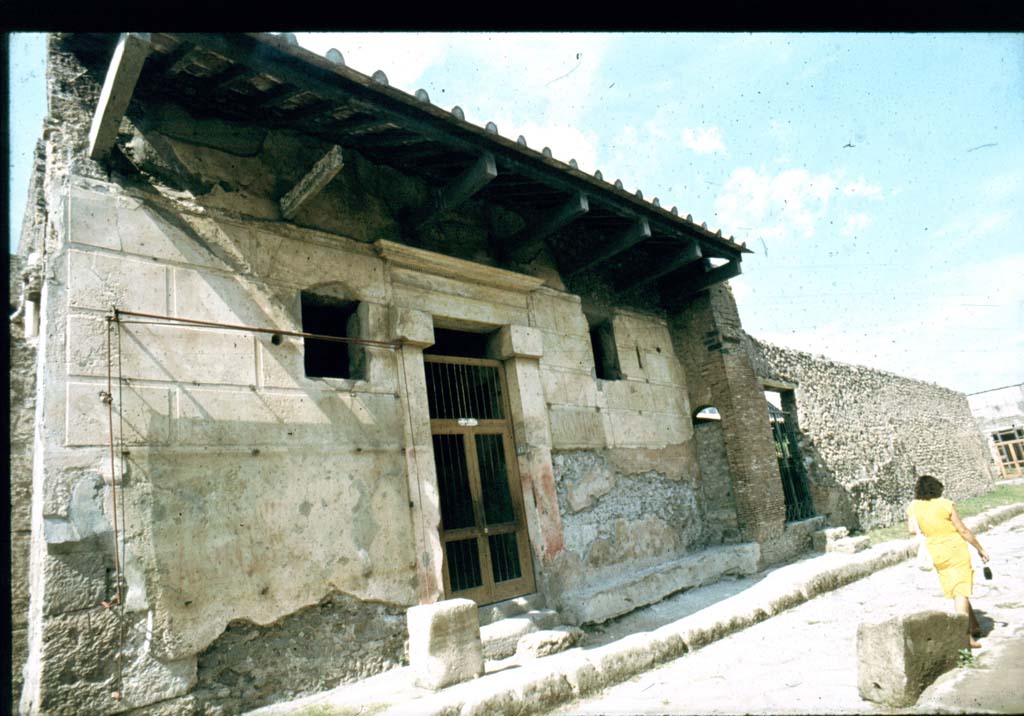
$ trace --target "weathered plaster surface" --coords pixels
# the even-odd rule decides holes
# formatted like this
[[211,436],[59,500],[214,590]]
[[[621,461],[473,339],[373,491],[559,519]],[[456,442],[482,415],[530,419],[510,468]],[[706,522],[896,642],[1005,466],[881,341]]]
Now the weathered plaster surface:
[[1024,425],[1024,383],[967,395],[968,402],[979,428],[986,437],[992,432]]
[[[12,703],[16,706],[23,682],[22,669],[28,654],[29,568],[29,555],[31,531],[32,458],[35,420],[36,349],[33,341],[26,339],[23,320],[26,311],[22,308],[21,317],[9,323],[10,391],[9,435],[10,443],[9,480],[10,494],[10,537],[11,633]],[[24,284],[21,276],[26,263],[23,257],[11,256],[10,293],[13,309],[22,301]]]

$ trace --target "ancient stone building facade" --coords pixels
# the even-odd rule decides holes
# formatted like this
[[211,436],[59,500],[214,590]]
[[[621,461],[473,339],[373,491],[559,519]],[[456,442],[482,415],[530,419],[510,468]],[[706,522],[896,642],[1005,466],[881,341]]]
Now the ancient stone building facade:
[[[738,273],[744,247],[620,188],[446,111],[344,66],[338,54],[320,58],[274,36],[153,35],[51,37],[49,60],[50,104],[32,201],[39,209],[22,245],[39,281],[27,308],[39,317],[38,338],[25,345],[25,393],[35,393],[32,463],[11,461],[29,572],[21,581],[30,603],[15,603],[26,646],[20,707],[24,713],[227,713],[372,674],[402,662],[406,607],[466,595],[483,604],[537,591],[570,622],[600,621],[726,573],[747,573],[805,550],[824,513],[855,526],[861,514],[825,490],[794,519],[763,390],[767,380],[797,384],[801,431],[827,460],[837,491],[854,490],[854,457],[833,458],[813,426],[816,372],[746,337],[725,279]],[[923,463],[915,459],[874,471],[905,483]],[[719,423],[694,422],[695,412],[716,406]],[[969,461],[963,462],[962,491],[970,491]]]

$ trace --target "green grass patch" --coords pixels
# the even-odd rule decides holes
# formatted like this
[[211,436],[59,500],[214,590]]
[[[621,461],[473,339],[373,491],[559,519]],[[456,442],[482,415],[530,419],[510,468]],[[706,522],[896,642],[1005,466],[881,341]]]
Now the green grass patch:
[[977,665],[976,660],[971,650],[967,648],[958,650],[958,668],[972,668]]
[[872,546],[882,543],[900,539],[906,539],[912,536],[907,531],[905,521],[893,526],[882,528],[877,528],[869,531],[865,534],[869,537],[869,544]]
[[961,517],[972,516],[995,507],[1017,503],[1024,502],[1024,485],[1018,484],[1011,485],[1000,485],[990,492],[974,497],[966,499],[957,504],[957,511]]
[[378,704],[368,704],[359,707],[335,706],[323,704],[312,705],[305,708],[300,712],[300,716],[374,716],[387,708],[388,704]]
[[[962,518],[973,516],[995,507],[1024,502],[1024,485],[1018,484],[1011,485],[1000,485],[987,493],[966,499],[957,503],[957,511]],[[865,533],[869,538],[871,546],[889,541],[909,538],[905,521],[901,521],[895,525],[871,530]]]

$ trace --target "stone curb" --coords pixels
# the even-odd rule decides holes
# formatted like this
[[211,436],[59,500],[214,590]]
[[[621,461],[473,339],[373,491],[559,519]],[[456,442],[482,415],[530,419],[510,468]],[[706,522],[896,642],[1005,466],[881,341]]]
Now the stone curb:
[[[522,667],[458,684],[426,697],[396,705],[383,712],[383,716],[521,716],[545,713],[560,705],[591,694],[741,630],[810,599],[914,557],[918,545],[915,538],[887,542],[855,554],[828,553],[808,561],[780,567],[743,592],[655,630],[637,633],[589,651],[577,648],[537,660]],[[1024,512],[1024,502],[992,509],[963,521],[974,532],[984,531]]]

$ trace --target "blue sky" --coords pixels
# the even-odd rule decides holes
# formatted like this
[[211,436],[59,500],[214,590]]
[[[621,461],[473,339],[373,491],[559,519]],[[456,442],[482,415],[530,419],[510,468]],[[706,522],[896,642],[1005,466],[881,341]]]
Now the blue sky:
[[[636,189],[749,245],[743,275],[732,282],[746,330],[760,339],[973,392],[1024,380],[1024,34],[474,34],[298,34],[300,45],[322,54],[335,46],[350,66],[368,75],[381,68],[393,86],[411,93],[422,86],[439,107],[460,106],[473,124],[494,121],[505,137],[524,135],[531,148],[551,147],[555,157]],[[41,44],[22,51],[16,35],[11,44],[13,74],[21,51],[35,78],[14,81],[12,132],[41,89]],[[14,137],[12,149],[31,148],[40,120],[30,116],[28,138]],[[12,203],[19,224],[25,193],[15,180]]]

